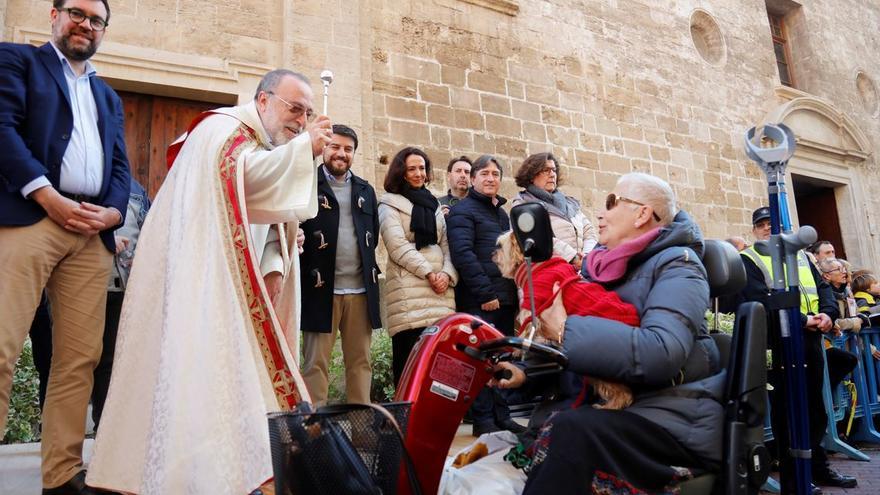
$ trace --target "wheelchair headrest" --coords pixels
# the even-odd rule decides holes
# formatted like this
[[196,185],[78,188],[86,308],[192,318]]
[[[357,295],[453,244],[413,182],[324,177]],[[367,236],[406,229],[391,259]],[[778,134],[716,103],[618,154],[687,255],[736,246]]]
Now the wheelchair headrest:
[[724,241],[718,240],[706,240],[704,246],[703,263],[707,273],[710,290],[710,296],[714,298],[738,293],[746,285],[746,275],[745,268],[740,255],[732,245]]

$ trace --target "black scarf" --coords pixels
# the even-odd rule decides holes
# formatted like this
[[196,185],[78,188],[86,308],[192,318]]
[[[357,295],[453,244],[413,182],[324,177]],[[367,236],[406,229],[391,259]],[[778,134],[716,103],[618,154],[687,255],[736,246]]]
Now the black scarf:
[[435,213],[439,206],[439,202],[430,192],[427,188],[412,189],[408,185],[403,188],[401,195],[407,199],[413,204],[410,228],[415,236],[416,249],[420,249],[424,247],[438,243]]

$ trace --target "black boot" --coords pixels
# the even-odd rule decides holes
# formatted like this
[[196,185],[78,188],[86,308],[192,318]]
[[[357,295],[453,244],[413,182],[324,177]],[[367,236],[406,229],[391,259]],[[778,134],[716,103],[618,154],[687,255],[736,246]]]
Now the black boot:
[[827,465],[821,468],[814,469],[813,474],[813,480],[817,485],[844,488],[855,488],[858,484],[856,478],[841,474]]

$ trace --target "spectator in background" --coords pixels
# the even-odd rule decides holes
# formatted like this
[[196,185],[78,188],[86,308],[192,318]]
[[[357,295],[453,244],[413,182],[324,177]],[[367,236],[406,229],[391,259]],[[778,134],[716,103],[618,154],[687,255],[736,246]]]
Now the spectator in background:
[[[858,313],[856,303],[851,289],[847,281],[847,275],[846,268],[842,261],[834,258],[825,257],[818,264],[822,277],[830,286],[838,307],[839,316],[834,322],[834,328],[836,332],[848,331],[857,332],[863,327],[870,324],[867,317]],[[826,344],[826,357],[829,374],[829,385],[833,391],[844,377],[850,373],[856,367],[858,360],[855,354]]]
[[734,236],[727,239],[725,241],[734,246],[739,253],[750,246],[746,240],[742,237]]
[[[827,420],[822,393],[824,375],[822,334],[829,332],[840,313],[831,288],[822,278],[815,267],[801,250],[798,255],[800,310],[804,341],[804,357],[806,365],[807,397],[812,470],[814,484],[850,488],[857,486],[857,479],[839,473],[832,469],[828,461],[826,451],[821,445],[827,424]],[[785,395],[782,371],[781,344],[779,321],[774,311],[768,311],[768,345],[772,353],[773,368],[768,372],[768,379],[775,389],[770,393],[772,429],[777,432],[785,432],[789,428],[784,405]],[[772,267],[770,257],[761,255],[751,246],[741,252],[747,275],[747,284],[740,294],[737,302],[756,301],[769,306]],[[776,435],[777,452],[784,485],[784,493],[793,493],[794,486],[785,484],[794,480],[792,459],[788,453],[788,435]],[[771,232],[769,207],[761,207],[754,211],[752,217],[754,238],[758,241],[769,239]]]
[[880,312],[880,306],[878,306],[878,298],[880,298],[880,279],[874,274],[867,270],[859,270],[853,274],[852,289],[858,311],[870,314]]
[[559,175],[558,160],[550,153],[539,153],[528,156],[517,171],[515,178],[516,184],[523,189],[512,202],[514,206],[525,202],[536,202],[542,204],[548,211],[554,236],[554,253],[572,264],[580,271],[582,258],[595,247],[597,242],[596,232],[592,224],[582,212],[578,200],[563,194],[559,189]]
[[[869,270],[857,270],[853,275],[853,280],[851,286],[858,311],[863,314],[868,316],[880,312],[880,283],[880,279]],[[871,343],[870,350],[874,359],[880,360],[880,350]]]
[[811,256],[812,260],[816,264],[827,258],[835,258],[835,250],[833,245],[830,241],[824,240],[819,240],[806,249],[807,254]]
[[[509,216],[502,207],[506,203],[506,199],[498,195],[502,179],[502,169],[496,158],[490,155],[483,155],[475,161],[471,170],[472,187],[465,198],[452,208],[447,219],[448,237],[453,265],[461,278],[455,290],[456,309],[480,317],[506,335],[513,335],[514,320],[518,305],[517,289],[513,281],[502,276],[498,267],[492,259],[499,235],[510,229]],[[470,410],[473,421],[472,433],[476,436],[503,429],[519,433],[526,429],[511,420],[504,393],[490,387],[485,387],[475,400]]]
[[438,198],[444,215],[448,215],[450,208],[466,197],[469,188],[471,184],[470,175],[472,162],[467,156],[463,155],[462,156],[451,159],[447,166],[447,174],[446,181],[449,188],[446,195]]
[[453,288],[457,281],[457,274],[452,264],[447,241],[445,217],[439,203],[426,187],[432,176],[430,159],[421,149],[407,146],[398,152],[390,164],[384,183],[385,194],[380,197],[378,209],[381,236],[388,254],[388,260],[385,272],[386,282],[382,299],[386,309],[386,328],[392,340],[394,384],[398,384],[411,350],[426,327],[455,311],[455,298]]
[[305,236],[300,263],[301,270],[303,353],[303,378],[315,405],[325,405],[329,391],[329,369],[333,346],[338,332],[341,338],[345,373],[346,398],[351,403],[369,403],[371,381],[370,346],[373,329],[381,327],[379,303],[378,268],[375,257],[379,228],[375,190],[367,181],[353,174],[351,170],[359,139],[354,130],[344,125],[333,125],[331,141],[323,150],[323,163],[319,168],[317,182],[319,207],[317,216],[300,224]]

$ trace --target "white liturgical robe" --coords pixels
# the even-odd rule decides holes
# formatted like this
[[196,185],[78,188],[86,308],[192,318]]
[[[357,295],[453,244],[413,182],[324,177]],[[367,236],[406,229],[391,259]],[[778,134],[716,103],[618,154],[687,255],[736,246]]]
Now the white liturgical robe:
[[[88,485],[118,491],[146,494],[248,494],[273,476],[266,413],[291,407],[308,396],[281,327],[297,328],[296,294],[289,295],[285,315],[276,315],[266,295],[256,251],[248,225],[284,223],[295,233],[298,223],[317,214],[316,174],[309,135],[304,133],[285,145],[272,147],[253,103],[214,111],[189,132],[143,226],[121,316],[112,379],[87,478]],[[285,275],[284,291],[296,290],[298,273],[296,242],[280,243],[292,267]]]

